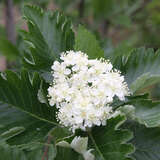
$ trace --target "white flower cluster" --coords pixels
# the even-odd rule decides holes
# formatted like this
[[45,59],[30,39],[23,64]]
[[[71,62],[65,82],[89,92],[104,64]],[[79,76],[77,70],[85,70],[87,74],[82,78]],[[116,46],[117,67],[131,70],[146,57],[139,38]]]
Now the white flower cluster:
[[106,125],[106,120],[116,115],[116,111],[114,113],[110,104],[113,100],[113,96],[117,96],[122,102],[129,93],[128,87],[124,81],[124,77],[117,70],[113,70],[113,66],[110,62],[103,59],[88,59],[88,56],[80,51],[68,51],[60,56],[61,62],[55,61],[52,67],[54,80],[52,85],[48,89],[50,106],[56,105],[57,109],[58,109],[57,116],[58,121],[63,125],[70,128],[73,131],[78,128],[85,130],[88,126],[89,128],[95,125],[99,126],[102,125]]

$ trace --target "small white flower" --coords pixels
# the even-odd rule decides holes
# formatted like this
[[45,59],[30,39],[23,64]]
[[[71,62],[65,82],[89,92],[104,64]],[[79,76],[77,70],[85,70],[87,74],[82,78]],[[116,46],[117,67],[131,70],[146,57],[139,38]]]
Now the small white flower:
[[112,64],[108,60],[100,59],[88,59],[88,56],[80,51],[68,51],[60,56],[61,62],[55,61],[52,67],[54,80],[50,87],[48,88],[49,102],[52,107],[56,104],[58,110],[57,115],[57,119],[59,123],[65,126],[70,128],[73,132],[79,128],[86,131],[86,128],[91,127],[95,125],[99,126],[102,125],[106,125],[106,121],[117,114],[117,112],[113,112],[112,107],[110,105],[113,101],[114,96],[116,96],[123,101],[128,94],[129,96],[129,90],[126,83],[125,84],[124,78],[119,71],[113,69]]
[[75,72],[79,70],[79,67],[76,65],[72,67],[72,71],[76,71]]
[[65,69],[64,74],[67,75],[71,74],[71,70],[69,69]]
[[83,138],[79,137],[75,137],[72,141],[71,143],[71,147],[77,152],[81,154],[82,154],[87,150],[88,142],[88,137]]

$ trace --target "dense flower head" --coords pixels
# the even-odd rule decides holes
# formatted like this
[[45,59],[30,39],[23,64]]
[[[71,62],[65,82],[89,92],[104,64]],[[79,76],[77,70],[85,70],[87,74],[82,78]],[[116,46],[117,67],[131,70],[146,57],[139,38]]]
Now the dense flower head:
[[113,99],[116,95],[122,102],[128,94],[129,96],[129,91],[127,85],[124,80],[124,78],[118,70],[113,69],[112,65],[109,61],[102,59],[88,59],[88,56],[80,51],[68,51],[61,54],[60,58],[61,62],[55,61],[52,67],[54,81],[48,89],[49,101],[51,106],[57,105],[56,106],[58,110],[57,115],[57,119],[59,123],[69,128],[73,131],[79,128],[85,130],[90,127],[95,126],[106,125],[106,120],[116,115],[118,113],[113,111],[110,105],[113,101]]

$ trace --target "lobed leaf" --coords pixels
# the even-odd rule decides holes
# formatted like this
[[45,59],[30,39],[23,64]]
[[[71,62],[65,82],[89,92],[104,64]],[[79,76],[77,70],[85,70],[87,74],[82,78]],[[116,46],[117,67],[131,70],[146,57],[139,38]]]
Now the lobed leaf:
[[160,126],[160,102],[153,102],[150,100],[136,100],[133,104],[135,108],[135,116],[138,122],[145,125],[147,127],[156,127]]
[[132,155],[136,160],[156,160],[160,159],[160,153],[159,155],[160,145],[160,128],[147,128],[144,126],[134,122],[129,122],[125,124],[125,128],[132,130],[134,134],[134,137],[131,142],[135,145],[136,150],[135,151]]
[[39,119],[53,124],[57,124],[56,122],[55,115],[55,111],[54,107],[48,107],[47,104],[41,103],[40,102],[37,97],[38,91],[42,80],[37,73],[34,73],[32,80],[31,78],[26,70],[23,70],[19,76],[15,73],[11,71],[6,71],[4,76],[4,74],[3,73],[0,77],[0,101],[7,104],[11,105],[16,108],[20,110],[30,114],[32,116]]
[[114,65],[117,69],[121,70],[123,75],[125,76],[125,80],[126,80],[132,92],[134,93],[140,90],[141,89],[145,88],[160,81],[160,67],[159,63],[160,59],[160,51],[155,52],[155,54],[153,49],[138,48],[140,49],[135,49],[131,52],[129,56],[121,56],[115,59]]
[[19,150],[17,147],[13,148],[10,147],[12,146],[7,145],[5,142],[1,141],[0,142],[0,150],[1,158],[7,160],[27,160],[27,159],[23,151]]
[[28,23],[28,32],[24,31],[23,30],[22,34],[25,40],[29,43],[30,53],[25,53],[25,57],[23,61],[24,66],[31,69],[40,71],[50,71],[50,68],[54,60],[59,58],[59,54],[64,51],[73,49],[74,39],[74,34],[71,27],[72,27],[71,22],[64,17],[61,13],[57,12],[53,14],[46,12],[39,8],[34,6],[30,6],[28,5],[24,7],[24,16]]
[[[0,121],[2,126],[0,132],[0,138],[7,141],[7,143],[11,145],[12,148],[15,148],[15,145],[18,150],[24,151],[23,152],[27,158],[27,160],[37,160],[41,159],[44,155],[44,148],[48,149],[47,155],[49,160],[53,160],[55,156],[56,152],[53,144],[52,143],[48,144],[48,133],[53,127],[53,125],[42,121],[17,110],[16,109],[4,104],[2,105],[1,103],[0,108]],[[9,158],[11,159],[6,159],[8,160],[12,160],[12,158]],[[14,151],[15,153],[15,149],[11,149]],[[17,158],[18,157],[13,157],[13,158]],[[22,127],[19,126],[24,126]]]
[[21,112],[18,110],[5,104],[0,104],[0,122],[2,126],[0,130],[0,137],[5,140],[11,145],[21,145],[36,142],[34,143],[44,142],[44,138],[53,127],[53,125],[46,122],[44,122],[40,120],[28,115],[28,114]]
[[92,133],[89,134],[91,140],[90,147],[95,149],[96,159],[99,160],[112,160],[116,159],[123,160],[130,160],[133,158],[130,158],[129,153],[130,155],[133,151],[134,153],[134,147],[130,144],[125,143],[130,140],[133,136],[131,132],[127,130],[118,129],[120,125],[124,123],[125,119],[125,116],[119,115],[118,116],[107,121],[107,125],[104,127],[97,127],[93,129]]

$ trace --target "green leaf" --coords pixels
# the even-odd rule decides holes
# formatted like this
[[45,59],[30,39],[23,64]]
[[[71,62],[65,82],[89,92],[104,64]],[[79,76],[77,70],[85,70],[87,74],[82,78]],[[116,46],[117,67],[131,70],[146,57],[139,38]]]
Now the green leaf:
[[4,76],[4,74],[3,73],[0,77],[0,101],[11,105],[25,112],[30,114],[32,116],[41,120],[43,120],[49,123],[56,124],[57,126],[55,115],[55,109],[54,107],[50,107],[46,104],[42,103],[40,103],[37,96],[40,85],[40,84],[42,81],[42,80],[37,73],[34,73],[33,78],[31,78],[26,70],[23,70],[19,76],[15,73],[11,71],[6,71]]
[[70,137],[74,135],[73,134],[72,132],[67,129],[69,128],[56,127],[52,129],[49,133],[53,138],[54,142],[56,143],[60,141]]
[[[21,150],[23,150],[27,158],[27,160],[37,160],[42,159],[42,158],[44,154],[44,148],[48,149],[47,153],[49,160],[53,160],[53,157],[55,157],[56,152],[54,147],[53,144],[48,144],[48,137],[47,135],[49,131],[53,128],[53,125],[47,123],[32,117],[25,113],[19,111],[6,105],[1,104],[0,107],[0,121],[3,126],[0,131],[0,136],[3,140],[7,140],[7,144],[8,142],[14,149],[15,145]],[[21,126],[19,125],[23,125],[23,127],[13,127],[16,126]]]
[[150,75],[150,73],[146,73],[144,74],[139,77],[132,83],[130,87],[133,92],[135,92],[139,90],[147,87],[153,84],[157,84],[156,83],[160,82],[160,75]]
[[48,143],[32,143],[25,145],[21,146],[21,150],[23,150],[27,158],[27,160],[39,160],[43,158],[44,159],[53,160],[56,156],[56,152],[55,148],[53,144],[49,144],[49,140]]
[[57,155],[55,159],[56,160],[81,160],[80,157],[80,155],[71,149],[70,148],[58,147],[57,148]]
[[138,122],[145,125],[147,127],[155,127],[160,126],[160,102],[153,102],[150,100],[138,100],[132,103],[134,105],[135,109],[135,116]]
[[[0,120],[2,127],[0,130],[0,136],[4,139],[11,145],[21,145],[31,143],[35,143],[44,142],[44,138],[53,127],[53,125],[42,121],[33,117],[28,115],[28,114],[21,112],[18,110],[5,104],[0,104]],[[17,130],[15,130],[19,132],[13,132],[10,129],[18,126],[18,130]],[[9,130],[12,134],[12,136],[6,136],[9,135],[11,134],[6,134]],[[24,130],[19,130],[22,128]],[[19,126],[23,126],[23,128],[21,127]],[[25,127],[25,131],[24,129]],[[3,138],[2,136],[3,134]],[[5,138],[4,136],[5,134]],[[5,139],[6,138],[8,139]]]
[[12,148],[4,142],[0,142],[0,150],[1,158],[7,160],[27,160],[26,156],[25,155],[22,151],[15,147],[16,148]]
[[[10,146],[7,144],[2,140],[0,142],[0,149],[1,157],[5,158],[7,160],[36,160],[43,159],[47,158],[49,160],[53,160],[55,158],[56,154],[55,148],[54,148],[53,144],[48,144],[36,143],[26,144],[22,147],[21,148],[18,146]],[[43,150],[45,146],[45,150],[43,152]]]
[[[52,129],[49,133],[49,135],[51,135],[53,139],[55,144],[57,144],[59,142],[68,139],[66,140],[71,140],[73,137],[73,133],[68,130],[67,128],[56,127]],[[64,159],[69,160],[67,159],[77,160],[79,160],[77,159],[81,156],[80,155],[70,148],[58,147],[60,146],[54,145],[56,146],[57,154],[55,160],[59,160]]]
[[155,50],[151,49],[140,48],[132,51],[130,55],[126,57],[127,56],[121,56],[116,59],[115,64],[114,64],[116,68],[121,70],[123,75],[124,75],[127,82],[132,92],[134,93],[144,88],[154,84],[160,81],[160,67],[159,63],[160,59],[160,51],[157,51],[155,54],[154,51]]
[[120,107],[116,110],[120,111],[120,112],[125,114],[127,118],[127,119],[134,120],[136,119],[135,112],[135,107],[131,105],[125,105]]
[[126,101],[124,102],[119,101],[112,104],[113,108],[117,108],[122,112],[131,120],[135,120],[141,124],[143,124],[147,127],[156,127],[160,126],[160,102],[153,102],[152,100],[148,99],[148,94],[143,94],[145,95],[141,95],[126,97]]
[[118,129],[120,125],[124,123],[125,119],[125,116],[120,115],[107,121],[107,125],[104,127],[97,127],[93,129],[92,133],[89,133],[90,138],[92,142],[90,148],[94,148],[95,149],[96,159],[99,160],[112,160],[116,159],[121,160],[131,160],[131,158],[129,156],[130,153],[134,152],[134,147],[130,144],[125,143],[130,140],[133,136],[131,132],[127,130]]
[[99,58],[104,57],[104,51],[100,48],[99,44],[94,35],[82,26],[79,26],[77,34],[75,38],[75,44],[74,49],[78,51],[81,51],[88,54],[89,58]]
[[135,145],[136,151],[131,155],[137,160],[159,160],[160,158],[160,153],[159,155],[160,147],[160,128],[146,128],[145,126],[137,124],[137,123],[130,122],[125,125],[127,127],[124,127],[133,131],[135,136],[131,142]]
[[0,38],[0,52],[9,60],[16,60],[19,56],[20,58],[20,54],[17,48],[16,49],[16,45],[15,47],[11,42],[4,38]]
[[69,128],[56,127],[54,128],[51,130],[50,130],[49,134],[52,138],[54,142],[57,152],[57,154],[55,160],[60,160],[64,159],[68,160],[70,159],[75,160],[79,160],[79,157],[81,157],[80,155],[70,148],[66,148],[58,146],[57,144],[58,142],[67,140],[67,141],[69,140],[70,142],[73,138],[73,134],[72,132],[67,129]]
[[57,145],[57,143],[62,141],[66,141],[66,140],[70,142],[73,138],[74,134],[70,131],[69,132],[68,128],[56,127],[52,129],[49,133],[49,134],[52,138],[54,142],[57,152],[57,154],[55,160],[60,160],[64,159],[69,160],[69,159],[76,160],[80,160],[79,158],[82,156],[73,150],[74,149],[62,147]]
[[125,101],[124,101],[119,100],[119,98],[115,97],[112,103],[111,104],[111,105],[113,108],[115,110],[120,107],[122,107],[126,105],[128,105],[132,104],[130,105],[135,104],[133,103],[137,100],[141,100],[148,99],[149,94],[147,93],[143,94],[135,95],[126,96],[125,98]]
[[64,17],[61,13],[57,12],[53,14],[52,14],[34,6],[25,6],[24,9],[24,16],[28,23],[28,27],[29,31],[28,32],[24,31],[22,33],[24,39],[28,42],[30,50],[30,53],[25,53],[24,64],[24,66],[34,70],[43,71],[48,71],[52,70],[50,68],[54,60],[59,58],[59,54],[64,51],[73,49],[74,41],[74,34],[71,28],[71,22]]
[[14,127],[5,132],[0,135],[0,136],[3,140],[7,140],[15,136],[20,134],[21,133],[25,131],[25,128],[23,127]]

